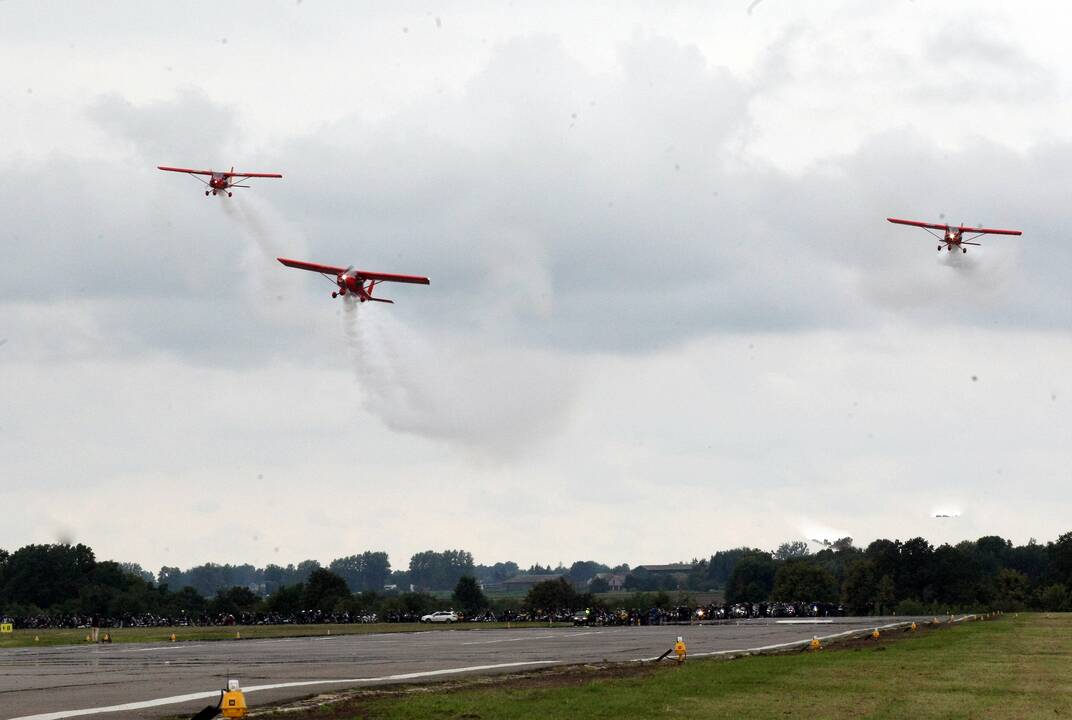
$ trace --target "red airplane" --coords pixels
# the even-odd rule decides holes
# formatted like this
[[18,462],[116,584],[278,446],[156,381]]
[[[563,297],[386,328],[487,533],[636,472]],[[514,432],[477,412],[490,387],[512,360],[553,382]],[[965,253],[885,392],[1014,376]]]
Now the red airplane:
[[[234,194],[229,190],[234,187],[247,188],[250,186],[238,184],[251,178],[282,178],[282,174],[270,173],[256,173],[234,172],[233,165],[230,171],[223,171],[201,170],[163,166],[157,168],[164,171],[185,173],[205,184],[209,189],[205,190],[205,195],[216,195],[221,192],[226,192],[229,198]],[[205,181],[199,177],[201,175],[209,176],[209,180]]]
[[334,282],[340,288],[331,294],[332,298],[354,294],[360,302],[371,301],[393,303],[393,300],[373,297],[373,289],[382,282],[395,282],[430,285],[430,281],[427,277],[372,272],[356,269],[352,266],[346,268],[312,263],[279,257],[277,260],[286,266],[320,273],[326,278]]
[[[1018,230],[967,227],[962,224],[958,226],[951,226],[947,224],[938,224],[892,218],[887,218],[888,222],[922,228],[939,239],[940,243],[937,248],[939,252],[945,247],[947,251],[952,251],[956,247],[966,254],[967,250],[963,245],[973,245],[978,246],[982,243],[970,242],[986,234],[1021,236],[1022,232]],[[939,236],[931,230],[940,230],[944,232],[944,236]],[[965,232],[971,234],[968,239],[964,239]]]

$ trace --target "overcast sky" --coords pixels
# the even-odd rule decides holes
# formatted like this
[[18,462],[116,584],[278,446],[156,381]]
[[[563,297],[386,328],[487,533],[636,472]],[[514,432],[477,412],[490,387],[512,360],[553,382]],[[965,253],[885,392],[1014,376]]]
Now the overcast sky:
[[[1068,530],[1072,435],[1070,182],[1072,178],[1072,49],[1067,42],[1068,10],[1063,3],[749,0],[687,3],[163,2],[0,1],[0,351],[0,548],[69,538],[147,568],[215,562],[287,563],[384,549],[401,569],[415,551],[461,546],[482,562],[672,562],[743,544],[771,548],[788,539],[924,536],[936,543],[993,534],[1046,541]],[[274,256],[431,277],[431,286],[381,286],[397,305],[347,306],[319,276],[280,267]],[[925,232],[885,223],[886,216],[1023,229],[1024,237],[989,237],[966,255],[941,253]],[[193,178],[156,171],[158,164],[284,173],[226,198],[206,198]]]

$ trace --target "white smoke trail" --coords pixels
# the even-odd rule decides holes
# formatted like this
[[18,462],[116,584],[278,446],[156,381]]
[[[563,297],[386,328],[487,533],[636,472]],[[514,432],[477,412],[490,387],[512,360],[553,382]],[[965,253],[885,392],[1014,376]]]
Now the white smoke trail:
[[294,273],[281,272],[282,268],[275,259],[280,256],[306,257],[307,242],[304,235],[278,215],[270,205],[252,195],[237,195],[233,197],[219,196],[220,205],[224,213],[238,228],[249,244],[242,262],[245,289],[252,303],[263,313],[278,317],[287,310],[272,310],[281,304],[292,302],[303,296],[301,279]]
[[[341,337],[348,349],[366,409],[393,429],[439,440],[454,441],[492,456],[514,455],[554,430],[569,407],[575,380],[550,353],[490,346],[486,336],[476,341],[457,335],[419,335],[403,322],[393,306],[360,302],[347,294],[339,311]],[[265,203],[248,194],[235,203],[236,197],[223,199],[223,211],[240,229],[251,245],[244,263],[249,291],[259,309],[274,308],[289,321],[302,322],[290,299],[302,296],[308,279],[305,273],[282,272],[275,258],[282,255],[306,257],[304,237],[279,217]],[[278,294],[288,302],[267,304],[262,301]]]
[[954,289],[964,301],[974,302],[999,300],[1008,296],[1009,292],[1019,275],[1017,268],[1019,261],[1019,246],[1010,244],[1002,245],[993,242],[983,249],[972,248],[967,254],[959,251],[947,252],[940,265],[953,271],[957,285]]
[[931,255],[930,262],[924,263],[915,255],[904,255],[880,266],[862,276],[863,292],[883,306],[901,311],[923,308],[928,309],[962,307],[966,308],[1003,302],[1009,295],[1018,280],[1019,246],[994,242],[980,248],[971,247],[968,253],[943,251],[938,258]]
[[483,346],[475,352],[467,338],[415,335],[388,307],[360,303],[347,295],[340,313],[341,333],[346,342],[367,409],[393,429],[435,439],[454,441],[492,456],[514,456],[555,430],[572,403],[574,379],[561,363],[546,354]]

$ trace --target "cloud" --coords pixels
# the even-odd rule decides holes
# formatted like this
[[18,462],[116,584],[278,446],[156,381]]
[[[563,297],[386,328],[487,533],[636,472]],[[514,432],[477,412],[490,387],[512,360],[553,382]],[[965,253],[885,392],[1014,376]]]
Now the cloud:
[[200,88],[184,87],[179,89],[174,99],[140,104],[135,104],[115,93],[99,96],[88,108],[89,117],[95,122],[143,157],[156,160],[152,164],[226,170],[236,159],[223,157],[234,141],[239,130],[234,109],[213,100]]
[[[48,239],[4,268],[6,291],[23,298],[39,292],[39,277],[77,278],[77,293],[137,296],[150,305],[163,293],[192,308],[199,298],[240,300],[261,316],[254,330],[263,345],[306,312],[297,299],[316,285],[250,255],[307,254],[313,261],[430,275],[434,285],[413,304],[393,308],[419,333],[438,328],[479,336],[491,345],[513,343],[547,349],[648,351],[720,328],[781,330],[865,325],[889,313],[911,316],[940,305],[962,322],[1057,323],[1053,309],[1068,297],[1060,272],[1072,259],[1058,244],[1026,254],[1011,249],[1060,224],[1060,201],[1045,178],[1055,158],[1072,155],[1064,143],[1022,153],[980,140],[956,152],[941,148],[911,130],[892,131],[874,137],[852,153],[830,158],[802,175],[789,175],[741,153],[740,141],[752,132],[752,103],[767,87],[712,64],[696,46],[655,35],[636,34],[621,46],[614,71],[593,71],[575,60],[556,37],[539,35],[502,42],[459,94],[427,97],[376,123],[352,116],[265,149],[256,162],[286,171],[286,180],[258,185],[232,203],[207,201],[180,181],[150,169],[163,144],[178,147],[217,127],[220,148],[236,133],[233,109],[187,89],[171,100],[133,105],[110,95],[95,102],[90,115],[131,147],[135,158],[91,167],[74,160],[61,182],[67,211],[41,227],[39,211],[16,215],[9,230],[15,238],[43,235]],[[892,214],[1025,226],[1025,239],[990,239],[961,266],[950,268],[922,252],[927,242],[882,222]],[[45,169],[28,161],[5,188],[28,211],[41,203],[28,189],[47,182]],[[220,312],[206,321],[206,337],[227,337],[233,330],[210,327],[226,320]],[[204,125],[175,124],[174,117],[204,118]],[[792,53],[780,40],[771,52]]]
[[[503,18],[465,9],[399,37],[397,17],[306,7],[287,16],[216,9],[220,32],[142,17],[169,32],[129,38],[117,26],[76,48],[49,53],[57,27],[0,51],[38,59],[5,91],[13,133],[0,183],[6,210],[0,233],[0,356],[6,380],[0,446],[21,512],[0,540],[6,546],[53,539],[59,527],[115,556],[143,540],[145,564],[214,560],[287,561],[271,548],[326,560],[380,541],[399,559],[449,538],[487,560],[554,561],[586,556],[633,563],[699,556],[725,545],[774,546],[808,526],[840,528],[857,537],[936,533],[924,509],[949,502],[964,510],[960,532],[1054,535],[1061,528],[1062,426],[1072,247],[1064,206],[1072,145],[1054,88],[1063,76],[1059,43],[1016,43],[1050,27],[1019,27],[999,9],[978,11],[1009,22],[1009,41],[992,45],[994,24],[982,23],[962,57],[935,55],[958,8],[817,3],[709,13],[683,6],[670,15],[628,5],[578,21],[571,6]],[[274,255],[431,277],[431,287],[391,287],[396,306],[363,306],[351,317],[320,277],[279,267]],[[936,255],[929,236],[884,222],[891,215],[1019,227],[1024,238],[987,238],[966,256]],[[164,162],[282,171],[287,179],[210,200],[191,179],[155,171]],[[226,533],[206,500],[224,496],[250,509],[228,559],[215,555]],[[120,527],[114,513],[131,503],[165,510]],[[1008,483],[1029,481],[1050,493],[1009,499]],[[280,60],[257,51],[286,39],[303,49]],[[216,72],[222,37],[228,36],[226,72]],[[86,19],[73,12],[63,26],[81,32]],[[1012,86],[1021,69],[1029,75],[1025,96]],[[952,101],[943,82],[968,84]]]

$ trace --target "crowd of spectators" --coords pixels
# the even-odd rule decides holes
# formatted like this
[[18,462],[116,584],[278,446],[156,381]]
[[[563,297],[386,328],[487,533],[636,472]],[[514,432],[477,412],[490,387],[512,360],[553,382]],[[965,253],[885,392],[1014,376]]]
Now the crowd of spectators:
[[[0,621],[12,623],[16,629],[63,629],[101,627],[114,628],[137,627],[175,627],[196,626],[201,627],[247,625],[265,625],[352,624],[381,622],[376,613],[326,613],[319,611],[301,611],[291,614],[266,612],[246,613],[229,613],[168,616],[149,614],[102,617],[87,615],[43,615],[3,617]],[[388,622],[399,622],[395,619]]]
[[[845,615],[842,606],[822,603],[739,603],[731,605],[678,606],[669,608],[627,609],[586,608],[550,611],[523,609],[511,609],[498,612],[487,610],[460,617],[463,622],[571,622],[578,625],[654,625],[680,623],[713,622],[760,618],[823,617]],[[227,613],[171,616],[148,614],[107,617],[84,615],[42,615],[0,617],[0,621],[13,623],[16,629],[66,629],[100,627],[107,628],[260,625],[293,625],[387,623],[420,623],[421,615],[417,613],[391,611],[380,615],[376,613],[325,612],[313,610],[287,614],[271,612]]]

